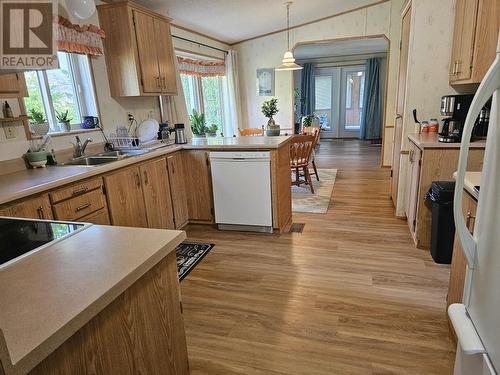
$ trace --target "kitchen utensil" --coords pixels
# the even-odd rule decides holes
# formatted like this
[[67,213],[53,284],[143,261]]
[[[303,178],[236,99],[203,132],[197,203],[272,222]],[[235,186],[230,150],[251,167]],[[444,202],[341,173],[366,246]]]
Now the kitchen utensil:
[[185,134],[185,127],[183,123],[179,123],[174,125],[175,127],[175,143],[178,144],[183,144],[187,143],[186,137]]
[[151,141],[156,140],[159,128],[159,124],[157,120],[153,119],[147,119],[142,122],[139,126],[137,130],[137,136],[141,143],[143,144]]

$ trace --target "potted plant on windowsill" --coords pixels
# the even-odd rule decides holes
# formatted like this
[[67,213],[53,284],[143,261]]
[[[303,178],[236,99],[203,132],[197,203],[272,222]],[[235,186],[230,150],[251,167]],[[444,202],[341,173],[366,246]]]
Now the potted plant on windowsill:
[[35,135],[42,136],[46,135],[49,131],[49,124],[45,118],[44,113],[33,108],[30,112],[31,116],[30,117],[29,125],[31,133]]
[[206,136],[209,137],[215,137],[217,136],[218,126],[217,124],[212,124],[206,128]]
[[273,116],[277,114],[279,110],[277,106],[278,99],[274,98],[266,101],[262,104],[261,110],[265,117],[269,118],[268,119],[266,134],[269,136],[280,136],[280,126],[275,123]]
[[193,136],[195,138],[202,138],[206,136],[207,130],[206,122],[204,113],[200,112],[193,108],[193,112],[190,117]]
[[70,132],[71,131],[71,127],[70,122],[73,120],[70,118],[68,118],[68,110],[61,112],[56,111],[56,117],[60,128],[66,132]]

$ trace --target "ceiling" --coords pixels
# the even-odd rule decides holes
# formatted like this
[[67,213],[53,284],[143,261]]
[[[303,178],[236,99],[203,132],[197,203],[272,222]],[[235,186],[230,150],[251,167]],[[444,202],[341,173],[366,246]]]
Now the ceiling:
[[[139,0],[138,2],[147,7],[174,19],[174,24],[186,27],[230,44],[286,28],[286,13],[283,0],[155,0]],[[380,0],[295,0],[291,8],[291,26],[316,20],[377,2]]]
[[367,55],[383,53],[387,52],[389,45],[387,39],[383,38],[365,38],[363,39],[355,39],[320,43],[301,45],[294,49],[294,55],[297,60],[313,59],[327,57],[335,57],[361,55]]

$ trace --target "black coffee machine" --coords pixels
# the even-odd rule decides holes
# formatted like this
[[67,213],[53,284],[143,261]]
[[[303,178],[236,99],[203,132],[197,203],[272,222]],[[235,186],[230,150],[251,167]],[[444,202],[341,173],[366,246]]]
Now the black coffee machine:
[[440,111],[443,118],[443,123],[441,131],[438,138],[439,142],[452,143],[461,143],[463,127],[474,95],[449,95],[447,96],[443,96],[441,100],[441,106]]

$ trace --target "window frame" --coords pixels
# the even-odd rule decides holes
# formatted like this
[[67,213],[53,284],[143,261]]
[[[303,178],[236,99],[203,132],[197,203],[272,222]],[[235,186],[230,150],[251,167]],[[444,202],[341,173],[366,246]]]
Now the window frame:
[[[74,53],[65,52],[68,57],[68,66],[72,80],[71,81],[72,86],[77,108],[80,116],[80,121],[72,123],[70,132],[63,131],[56,128],[58,124],[49,82],[49,78],[46,70],[30,71],[36,74],[38,84],[46,119],[49,124],[49,136],[57,136],[87,132],[98,131],[100,129],[85,129],[81,127],[83,117],[89,115],[94,115],[100,118],[100,112],[94,78],[93,67],[89,56],[85,56]],[[88,66],[88,73],[83,70],[82,63],[78,60],[83,56]],[[23,99],[23,104],[27,112],[26,104]],[[93,105],[89,105],[92,101]]]

